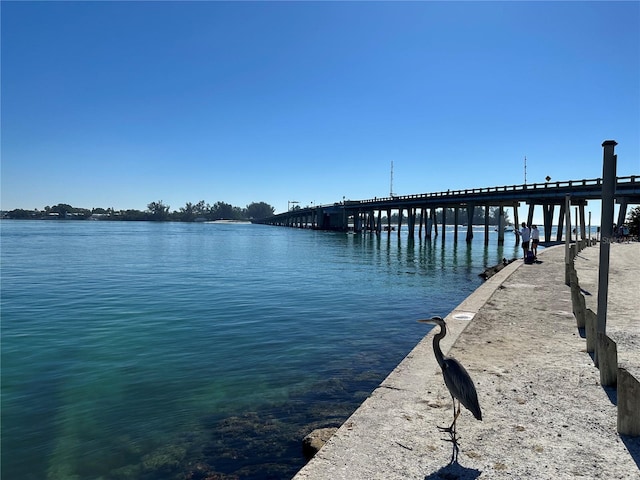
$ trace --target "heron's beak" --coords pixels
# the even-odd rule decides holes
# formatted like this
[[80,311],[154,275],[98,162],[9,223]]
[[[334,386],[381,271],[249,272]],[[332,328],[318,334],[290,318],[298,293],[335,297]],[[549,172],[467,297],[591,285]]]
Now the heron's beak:
[[427,319],[422,319],[416,320],[420,323],[430,324],[434,325],[437,323],[431,318]]

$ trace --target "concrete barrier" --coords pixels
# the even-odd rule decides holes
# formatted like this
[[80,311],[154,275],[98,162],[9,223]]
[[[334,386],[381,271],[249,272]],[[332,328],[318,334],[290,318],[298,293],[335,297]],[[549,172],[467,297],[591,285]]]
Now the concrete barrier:
[[640,436],[640,382],[624,368],[618,368],[617,375],[617,399],[618,403],[617,426],[618,433],[622,435],[636,436]]
[[579,329],[584,329],[585,325],[586,305],[584,297],[581,291],[576,270],[572,261],[570,268],[570,282],[573,312]]
[[617,347],[615,342],[603,332],[597,332],[597,341],[598,366],[600,373],[600,381],[602,386],[614,386],[617,382],[617,371],[618,367],[617,354]]
[[590,309],[585,309],[585,325],[586,345],[586,349],[588,353],[594,353],[596,348],[597,340],[597,318],[596,314]]

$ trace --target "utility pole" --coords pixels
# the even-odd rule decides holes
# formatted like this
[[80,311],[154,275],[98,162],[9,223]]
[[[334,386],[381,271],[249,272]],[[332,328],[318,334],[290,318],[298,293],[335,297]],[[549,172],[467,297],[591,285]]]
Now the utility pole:
[[525,155],[524,160],[524,183],[526,186],[527,182],[527,160]]

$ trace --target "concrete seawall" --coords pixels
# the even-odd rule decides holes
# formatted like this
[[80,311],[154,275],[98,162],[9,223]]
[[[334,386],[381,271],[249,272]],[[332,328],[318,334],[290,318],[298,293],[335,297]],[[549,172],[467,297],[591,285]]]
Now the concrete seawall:
[[[564,247],[553,247],[539,253],[539,263],[532,265],[514,262],[492,277],[446,317],[450,332],[443,342],[443,350],[463,363],[474,380],[483,412],[483,422],[478,421],[465,409],[458,420],[460,450],[457,463],[452,463],[452,445],[436,427],[449,425],[452,418],[452,403],[432,351],[432,332],[423,339],[297,475],[295,480],[340,479],[430,479],[521,478],[552,479],[582,477],[595,478],[640,479],[640,438],[619,436],[616,427],[616,390],[601,387],[599,370],[586,350],[586,341],[578,330],[572,308],[571,288],[565,284]],[[610,275],[608,329],[620,337],[640,338],[637,273],[640,255],[640,244],[619,244],[611,247],[611,264],[620,266]],[[575,263],[582,288],[587,292],[595,261],[597,278],[597,246],[581,252]],[[622,357],[633,372],[637,367],[637,350],[627,353],[624,347]],[[436,309],[425,304],[425,314]]]

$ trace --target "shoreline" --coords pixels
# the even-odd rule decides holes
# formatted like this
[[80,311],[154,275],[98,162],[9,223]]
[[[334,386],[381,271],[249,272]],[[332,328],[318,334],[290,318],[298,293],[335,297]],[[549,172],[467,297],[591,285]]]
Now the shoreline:
[[[556,246],[539,252],[540,263],[526,266],[521,260],[512,263],[485,282],[446,317],[449,333],[442,343],[443,350],[461,361],[474,379],[483,411],[483,422],[476,421],[465,409],[457,421],[460,444],[458,462],[452,463],[452,444],[444,440],[436,426],[451,423],[451,398],[445,387],[431,347],[432,332],[426,335],[305,467],[293,479],[374,479],[501,478],[565,478],[569,477],[638,478],[640,462],[640,439],[619,436],[616,429],[616,407],[611,400],[611,390],[599,385],[599,372],[586,352],[585,339],[581,337],[572,311],[571,290],[564,282],[564,249]],[[619,273],[612,277],[610,288],[632,288]],[[634,268],[626,272],[633,279]]]

